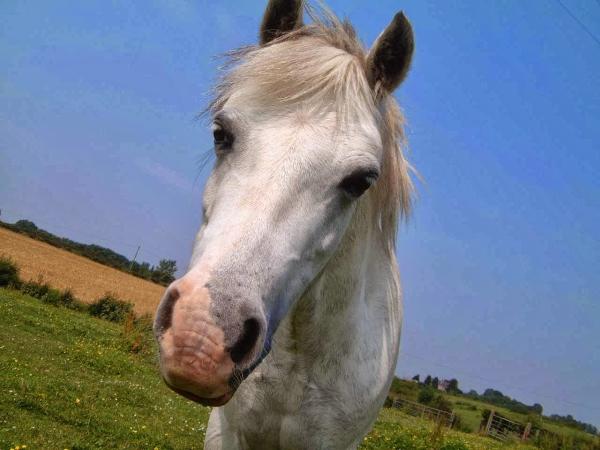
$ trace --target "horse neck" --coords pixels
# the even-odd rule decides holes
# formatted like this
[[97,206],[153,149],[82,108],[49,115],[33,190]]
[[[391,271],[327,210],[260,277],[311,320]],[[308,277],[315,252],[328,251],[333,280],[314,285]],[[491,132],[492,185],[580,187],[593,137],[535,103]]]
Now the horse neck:
[[[399,316],[398,294],[398,282],[395,255],[387,250],[384,242],[372,218],[372,202],[365,198],[360,204],[338,249],[319,276],[300,300],[294,310],[287,325],[287,343],[299,351],[323,355],[327,353],[325,346],[331,349],[339,360],[340,352],[352,350],[353,342],[356,343],[356,333],[366,332],[370,327],[388,327],[387,323],[382,323]],[[400,332],[393,329],[392,333]]]

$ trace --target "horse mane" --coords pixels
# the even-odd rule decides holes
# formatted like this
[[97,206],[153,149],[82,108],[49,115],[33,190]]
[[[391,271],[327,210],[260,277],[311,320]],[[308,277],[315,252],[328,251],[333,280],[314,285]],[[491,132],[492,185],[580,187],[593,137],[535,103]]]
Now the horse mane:
[[215,96],[206,112],[215,115],[245,80],[253,79],[256,91],[252,97],[260,106],[280,108],[293,105],[306,100],[329,107],[333,104],[340,119],[352,115],[375,117],[381,134],[383,149],[383,160],[379,179],[368,194],[374,205],[373,220],[382,233],[386,248],[390,253],[394,252],[398,219],[409,217],[414,189],[410,174],[412,169],[404,154],[406,143],[404,131],[404,116],[392,95],[372,88],[367,81],[366,68],[367,52],[358,38],[352,25],[346,20],[341,20],[324,7],[315,8],[305,3],[305,11],[312,21],[261,46],[247,46],[225,54],[226,62],[222,69],[222,74],[215,88]]

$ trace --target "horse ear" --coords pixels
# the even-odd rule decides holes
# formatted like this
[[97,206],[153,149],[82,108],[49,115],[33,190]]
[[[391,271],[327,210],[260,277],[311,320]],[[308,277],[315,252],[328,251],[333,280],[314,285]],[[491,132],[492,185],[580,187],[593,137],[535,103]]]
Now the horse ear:
[[260,31],[260,44],[263,45],[284,34],[302,26],[302,12],[303,0],[270,0],[264,15]]
[[411,24],[403,13],[399,12],[395,16],[393,20],[379,37],[370,51],[367,58],[367,77],[372,88],[379,92],[391,93],[404,79],[409,69],[414,49],[414,38]]

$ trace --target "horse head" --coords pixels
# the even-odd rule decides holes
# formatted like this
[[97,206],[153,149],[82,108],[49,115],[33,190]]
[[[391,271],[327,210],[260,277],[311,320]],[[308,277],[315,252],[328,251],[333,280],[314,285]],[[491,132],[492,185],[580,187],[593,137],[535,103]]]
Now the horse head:
[[316,22],[305,26],[302,21],[303,4],[297,0],[270,0],[260,29],[260,45],[238,52],[232,68],[217,88],[217,96],[211,108],[216,162],[205,188],[203,200],[203,223],[196,240],[188,273],[168,286],[157,312],[154,328],[159,345],[162,377],[173,390],[205,405],[221,405],[229,401],[238,386],[268,353],[278,326],[334,254],[352,221],[373,221],[378,228],[394,225],[399,206],[405,206],[411,188],[409,179],[396,176],[408,166],[397,146],[400,137],[390,93],[400,84],[408,71],[414,46],[411,26],[402,12],[396,16],[368,53],[363,50],[349,25],[338,21],[332,25]]

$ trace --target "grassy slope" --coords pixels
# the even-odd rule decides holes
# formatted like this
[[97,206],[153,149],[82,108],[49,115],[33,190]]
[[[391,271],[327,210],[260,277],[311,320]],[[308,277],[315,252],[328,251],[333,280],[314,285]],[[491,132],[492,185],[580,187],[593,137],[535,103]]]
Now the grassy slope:
[[[526,414],[517,413],[502,407],[495,406],[481,401],[463,396],[459,396],[438,392],[442,395],[452,404],[452,408],[460,417],[462,424],[472,431],[477,432],[481,423],[483,411],[492,409],[510,420],[524,424],[531,420]],[[591,440],[593,437],[582,431],[559,424],[546,419],[542,419],[542,423],[544,428],[552,432],[565,436],[571,436]],[[419,393],[419,386],[415,383],[404,380],[400,380],[392,387],[401,398],[416,401]]]
[[405,415],[398,410],[385,408],[381,412],[377,422],[369,435],[363,441],[362,449],[375,450],[430,450],[434,449],[445,450],[536,450],[536,447],[514,443],[503,443],[476,435],[463,433],[451,430],[441,429],[442,436],[435,437],[434,426],[432,422]]
[[[481,420],[482,412],[487,409],[493,409],[500,414],[510,420],[521,423],[526,423],[530,420],[526,414],[517,413],[504,408],[492,405],[476,400],[463,397],[445,394],[447,399],[453,404],[453,408],[461,417],[464,423],[467,423],[470,428],[477,432]],[[591,436],[582,431],[555,423],[549,420],[542,419],[543,427],[549,431],[565,436],[575,436],[587,439],[592,439]]]
[[45,305],[38,301],[15,292],[0,290],[0,422],[0,450],[24,444],[30,449],[71,448],[138,448],[183,449],[202,448],[203,434],[209,410],[172,394],[160,381],[152,358],[129,354],[124,345],[119,326],[76,312]]
[[96,262],[84,257],[33,239],[0,227],[0,255],[4,254],[14,260],[20,269],[20,275],[23,280],[32,280],[37,281],[40,276],[53,287],[59,289],[70,288],[75,296],[81,300],[89,303],[101,297],[107,292],[111,292],[121,299],[132,302],[138,314],[148,313],[153,314],[164,291],[164,287]]

